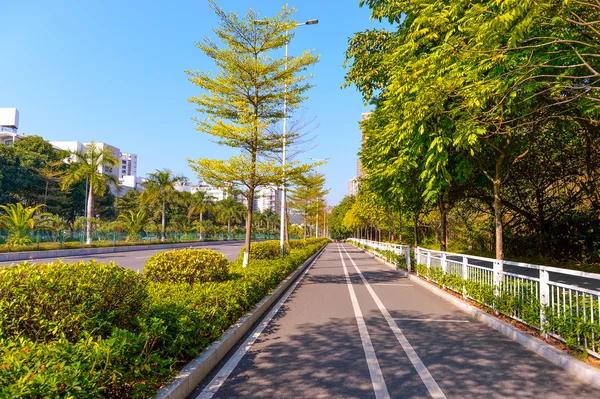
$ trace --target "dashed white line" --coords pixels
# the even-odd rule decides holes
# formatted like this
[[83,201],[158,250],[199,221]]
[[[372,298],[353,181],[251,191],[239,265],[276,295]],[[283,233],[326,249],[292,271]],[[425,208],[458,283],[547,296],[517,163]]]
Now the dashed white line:
[[403,349],[431,395],[435,399],[446,399],[445,395],[424,364],[385,307],[352,258],[348,253],[346,249],[342,246],[346,254],[353,265],[357,273],[381,312]]
[[350,278],[342,253],[340,245],[338,243],[338,249],[343,268],[350,297],[356,320],[358,325],[359,333],[362,343],[374,391],[376,398],[389,398],[390,396],[373,346],[354,290]]
[[449,319],[434,319],[428,318],[430,319],[424,318],[394,318],[394,320],[401,321],[410,321],[431,322],[440,322],[461,323],[468,323],[471,321],[467,320]]

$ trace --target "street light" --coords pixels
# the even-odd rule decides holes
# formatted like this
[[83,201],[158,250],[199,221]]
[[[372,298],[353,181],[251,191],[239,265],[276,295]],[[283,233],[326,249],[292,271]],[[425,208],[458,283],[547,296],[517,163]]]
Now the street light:
[[[281,202],[280,207],[281,207],[280,226],[280,244],[281,256],[284,257],[285,229],[286,225],[285,221],[286,191],[285,180],[282,186]],[[285,171],[286,159],[286,146],[287,124],[287,83],[284,87],[285,92],[283,114],[284,112],[283,123],[282,146],[282,167]],[[314,25],[318,24],[318,19],[312,19],[305,22],[296,24],[296,27],[307,25]],[[285,50],[285,70],[287,70],[288,62],[288,49],[289,41],[286,41]],[[254,20],[254,24],[267,24],[267,20]],[[286,38],[289,32],[286,31]]]
[[[319,224],[318,225],[319,219],[319,206],[320,198],[317,198],[317,204],[316,223],[316,229],[315,233],[317,238],[318,238]],[[309,158],[318,162],[324,162],[330,159],[331,158],[328,157],[324,158]],[[320,164],[318,164],[317,167],[317,174],[320,174]]]

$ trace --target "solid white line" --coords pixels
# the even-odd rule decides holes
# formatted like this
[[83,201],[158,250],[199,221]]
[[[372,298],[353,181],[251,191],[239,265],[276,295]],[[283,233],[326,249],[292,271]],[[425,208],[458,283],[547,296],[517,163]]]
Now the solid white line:
[[359,332],[366,358],[367,364],[376,398],[390,398],[384,378],[379,365],[375,351],[373,346],[356,296],[341,250],[340,244],[338,244],[339,253],[342,264],[351,301],[358,326]]
[[433,399],[445,399],[446,397],[424,364],[385,307],[352,258],[348,253],[344,247],[343,248],[347,255],[371,296],[386,320],[389,326],[394,333],[398,341],[428,390]]
[[433,322],[441,322],[462,323],[468,323],[471,321],[467,320],[463,320],[445,319],[430,319],[410,318],[394,318],[394,320],[401,321],[412,321]]
[[215,376],[197,396],[195,399],[210,399],[216,393],[236,367],[240,361],[273,318],[277,313],[283,304],[295,289],[320,256],[319,254],[300,276],[276,303],[266,316],[247,338],[244,342],[217,373]]

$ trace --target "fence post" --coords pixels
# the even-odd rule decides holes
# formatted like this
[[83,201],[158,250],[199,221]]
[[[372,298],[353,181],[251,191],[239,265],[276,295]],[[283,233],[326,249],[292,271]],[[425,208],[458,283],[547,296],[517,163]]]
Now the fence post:
[[113,246],[116,246],[116,237],[117,233],[115,232],[113,232]]
[[466,282],[468,279],[468,259],[465,255],[462,258],[462,271],[463,285],[462,289],[463,293],[463,297],[466,297]]
[[407,270],[410,274],[411,270],[411,248],[412,247],[408,246],[406,248],[406,256]]
[[62,249],[63,249],[63,245],[64,239],[63,234],[63,230],[59,230],[59,248]]
[[[540,287],[540,327],[541,331],[544,331],[544,325],[546,319],[545,314],[546,308],[548,308],[550,304],[550,296],[549,275],[548,271],[540,267],[539,273]],[[548,335],[544,332],[543,335],[545,336]]]
[[429,270],[431,263],[431,255],[429,250],[427,250],[427,254],[426,265]]
[[40,247],[40,234],[39,230],[36,230],[35,232],[36,238],[37,248],[39,251]]
[[441,266],[443,274],[447,274],[447,267],[446,254],[447,253],[443,252],[441,254]]

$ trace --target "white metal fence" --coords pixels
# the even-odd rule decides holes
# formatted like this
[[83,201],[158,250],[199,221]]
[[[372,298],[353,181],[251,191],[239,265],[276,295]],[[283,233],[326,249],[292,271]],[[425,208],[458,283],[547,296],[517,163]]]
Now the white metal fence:
[[398,267],[411,271],[411,265],[410,246],[395,244],[374,241],[362,239],[350,238],[348,241],[370,248],[372,253],[373,252],[377,254],[389,262],[392,263]]
[[[415,262],[414,266],[416,273],[464,296],[490,307],[507,316],[526,324],[567,343],[571,346],[579,348],[600,359],[600,274],[543,266],[433,250],[418,247],[413,250]],[[410,247],[356,239],[349,240],[367,247],[374,251],[384,251],[391,250],[405,255],[408,263],[410,262]]]

